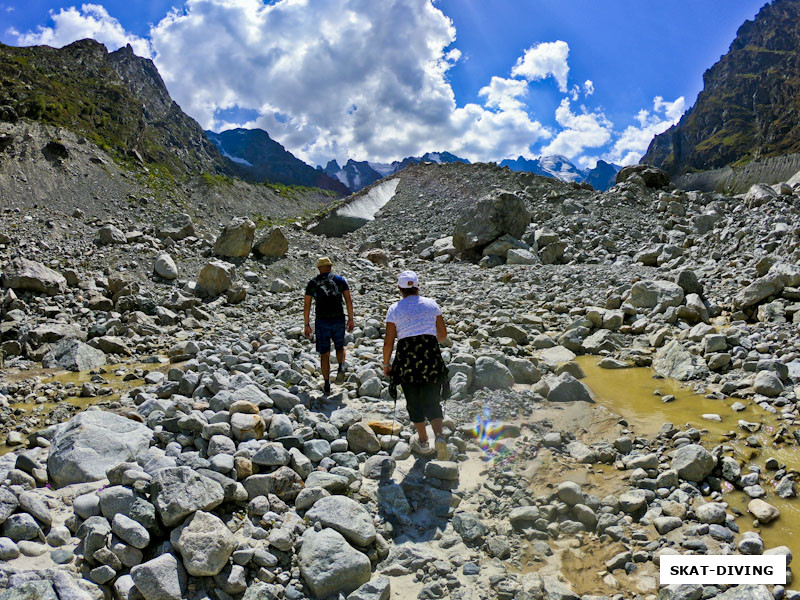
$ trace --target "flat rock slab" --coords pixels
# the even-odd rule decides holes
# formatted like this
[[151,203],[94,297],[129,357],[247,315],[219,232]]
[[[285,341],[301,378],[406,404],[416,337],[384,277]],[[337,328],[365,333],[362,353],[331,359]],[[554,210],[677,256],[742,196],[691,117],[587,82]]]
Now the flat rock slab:
[[576,354],[563,346],[556,346],[539,351],[539,358],[544,362],[556,365],[557,364],[571,361],[576,358]]

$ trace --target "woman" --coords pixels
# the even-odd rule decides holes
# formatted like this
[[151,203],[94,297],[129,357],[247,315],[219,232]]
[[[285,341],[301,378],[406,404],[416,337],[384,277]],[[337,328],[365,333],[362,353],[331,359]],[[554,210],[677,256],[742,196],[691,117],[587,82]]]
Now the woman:
[[[391,377],[392,389],[399,384],[404,392],[409,416],[416,429],[416,433],[411,440],[411,447],[416,453],[429,456],[436,452],[438,460],[446,460],[450,457],[443,434],[443,415],[441,406],[442,388],[449,388],[447,368],[443,361],[438,344],[446,338],[447,332],[440,308],[433,299],[420,296],[418,276],[412,271],[403,271],[398,278],[398,287],[403,297],[389,308],[386,319],[386,333],[383,351],[384,374]],[[435,448],[430,447],[426,427],[426,419],[430,421],[435,437]],[[394,362],[390,361],[396,337],[398,341],[398,347]]]

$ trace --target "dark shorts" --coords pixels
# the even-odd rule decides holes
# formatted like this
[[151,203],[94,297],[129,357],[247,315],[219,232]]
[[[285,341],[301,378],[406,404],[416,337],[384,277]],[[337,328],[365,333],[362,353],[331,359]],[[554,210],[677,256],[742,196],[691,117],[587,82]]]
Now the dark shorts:
[[441,397],[440,391],[442,387],[437,383],[423,383],[419,384],[407,383],[403,383],[402,388],[405,398],[410,419],[412,423],[421,423],[443,417],[440,401]]
[[344,347],[345,329],[345,321],[342,319],[317,319],[315,323],[316,345],[316,349],[319,354],[328,354],[331,350],[331,339],[333,339],[334,346],[337,350]]

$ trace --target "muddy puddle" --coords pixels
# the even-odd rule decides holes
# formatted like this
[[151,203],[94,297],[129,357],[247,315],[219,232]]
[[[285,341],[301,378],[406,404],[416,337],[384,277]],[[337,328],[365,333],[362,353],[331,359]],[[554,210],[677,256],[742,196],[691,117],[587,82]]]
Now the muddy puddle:
[[[587,375],[582,381],[591,389],[597,402],[623,417],[637,435],[648,437],[655,435],[663,424],[668,422],[681,427],[687,424],[703,432],[702,441],[708,448],[723,442],[734,448],[734,457],[758,466],[767,479],[762,485],[768,493],[763,499],[778,508],[781,514],[780,518],[771,524],[754,527],[752,516],[747,513],[748,496],[739,490],[724,489],[724,499],[745,514],[736,520],[741,531],[759,531],[767,548],[784,545],[791,549],[794,556],[800,556],[800,499],[780,499],[775,493],[764,462],[769,458],[775,458],[788,471],[800,471],[800,448],[793,444],[773,444],[773,436],[782,427],[794,428],[781,420],[780,415],[767,412],[751,400],[729,398],[721,399],[710,399],[675,380],[653,378],[654,372],[649,368],[633,368],[613,370],[599,368],[597,364],[600,358],[595,356],[581,356],[575,360]],[[758,432],[749,433],[738,426],[740,420],[759,424]],[[752,435],[758,438],[761,448],[749,447],[744,439]],[[747,406],[742,412],[734,412],[730,406],[738,400]],[[709,420],[702,415],[719,414],[720,421]],[[665,395],[673,395],[675,399],[666,403],[662,400]]]
[[[9,403],[9,408],[14,414],[13,421],[26,423],[25,434],[29,434],[48,425],[44,421],[56,411],[61,415],[68,417],[91,406],[99,404],[105,405],[118,401],[122,395],[134,388],[144,385],[144,377],[155,371],[165,373],[173,365],[166,362],[146,363],[136,362],[111,364],[89,371],[73,372],[54,369],[37,368],[26,370],[8,370],[0,375],[0,382],[22,385],[32,380],[36,381],[35,390],[23,401]],[[6,445],[3,441],[0,445],[0,455],[20,447]]]

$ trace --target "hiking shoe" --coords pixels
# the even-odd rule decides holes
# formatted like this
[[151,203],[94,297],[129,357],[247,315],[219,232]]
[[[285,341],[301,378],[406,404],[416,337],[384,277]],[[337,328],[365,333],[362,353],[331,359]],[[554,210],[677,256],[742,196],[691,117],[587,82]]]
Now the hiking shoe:
[[418,434],[414,434],[410,441],[410,447],[413,452],[420,455],[425,456],[431,456],[436,450],[430,444],[428,440],[421,442],[419,438]]
[[345,382],[346,372],[345,368],[340,366],[337,372],[337,375],[335,380],[337,384],[342,384]]
[[447,443],[445,439],[442,435],[436,437],[435,443],[435,447],[437,455],[437,460],[444,461],[449,460],[450,456],[450,452],[447,446]]
[[326,396],[330,395],[331,391],[331,385],[329,380],[325,380],[324,383],[323,392],[325,396]]

